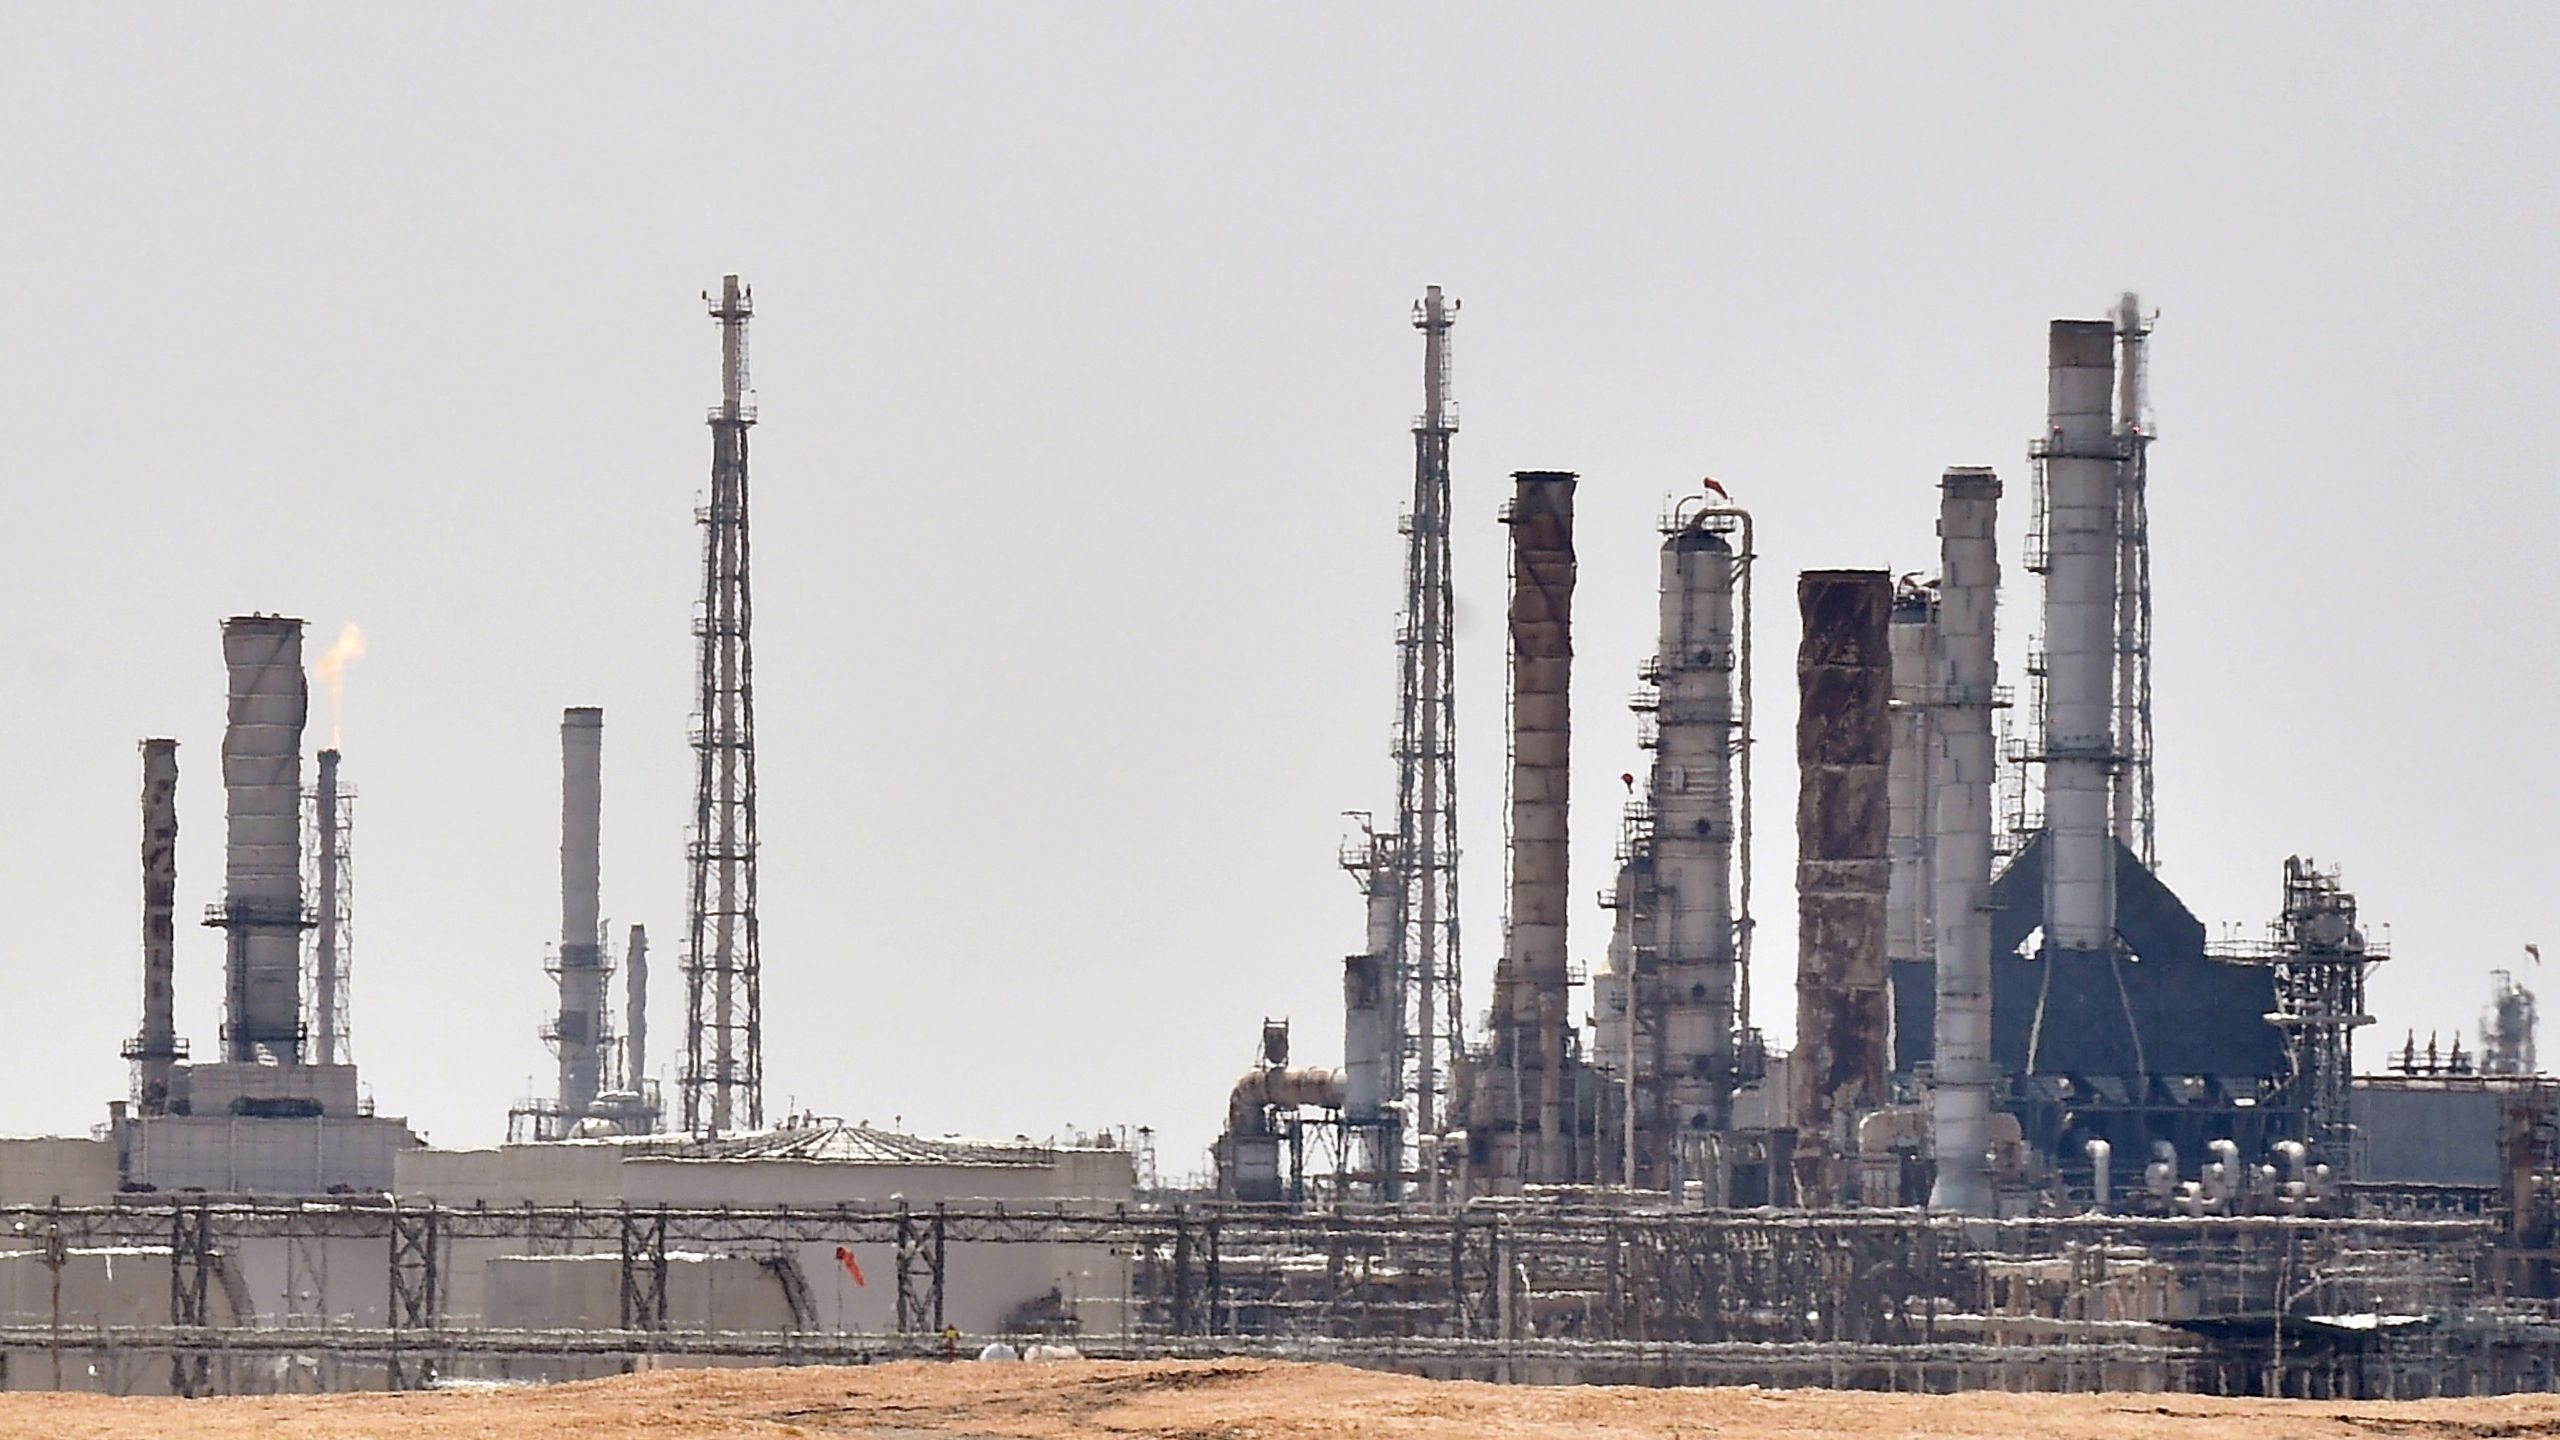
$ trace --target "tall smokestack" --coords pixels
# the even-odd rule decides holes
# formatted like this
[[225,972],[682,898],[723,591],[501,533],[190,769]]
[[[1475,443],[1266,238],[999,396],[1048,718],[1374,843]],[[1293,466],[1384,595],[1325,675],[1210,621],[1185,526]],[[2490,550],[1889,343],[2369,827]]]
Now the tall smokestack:
[[1995,649],[1999,572],[1995,523],[2002,484],[1987,468],[1956,468],[1943,476],[1941,510],[1942,580],[1938,614],[1939,702],[1934,713],[1938,742],[1931,800],[1935,831],[1934,904],[1936,1000],[1930,1105],[1936,1177],[1930,1205],[1963,1214],[1988,1216],[1995,1209],[1988,1164],[1990,1110],[1997,1074],[1992,1054],[1992,983],[1989,893],[1992,862],[1991,830],[1996,766],[1991,714],[1997,681]]
[[2046,828],[2044,934],[2051,951],[2111,951],[2115,929],[2115,853],[2111,809],[2118,556],[2117,446],[2112,430],[2115,329],[2111,322],[2056,320],[2050,326],[2049,429],[2038,449],[2046,484],[2044,638],[2047,670],[2042,739]]
[[565,709],[560,729],[563,766],[561,872],[562,923],[557,962],[560,1009],[554,1025],[559,1067],[559,1103],[564,1124],[573,1125],[591,1111],[601,1086],[601,1049],[608,984],[600,940],[600,861],[602,709],[588,707]]
[[175,794],[177,779],[176,740],[149,739],[142,742],[141,821],[142,919],[142,1007],[139,1033],[123,1052],[133,1066],[133,1094],[139,1112],[164,1115],[170,1111],[175,1064],[180,1052],[174,1024],[174,933],[177,821]]
[[1798,1034],[1793,1073],[1800,1193],[1811,1203],[1829,1203],[1838,1185],[1830,1163],[1856,1113],[1886,1100],[1888,1038],[1890,1031],[1885,935],[1888,876],[1888,805],[1891,580],[1882,571],[1810,571],[1798,580],[1802,638],[1797,667],[1800,697],[1796,750],[1800,773],[1797,880],[1799,913]]
[[[1566,953],[1570,719],[1571,607],[1576,571],[1572,526],[1576,476],[1561,472],[1516,472],[1515,495],[1504,517],[1511,530],[1511,834],[1508,944],[1497,977],[1497,1038],[1509,1075],[1517,1154],[1510,1179],[1555,1181],[1570,1178],[1564,1068],[1570,979]],[[1525,1137],[1533,1104],[1538,1138],[1533,1147]]]
[[647,935],[644,925],[635,924],[630,927],[626,952],[626,1020],[624,1046],[626,1088],[636,1094],[645,1093],[647,1057],[647,998],[648,994]]
[[1927,962],[1933,951],[1930,802],[1935,768],[1934,715],[1938,645],[1938,600],[1930,588],[1907,579],[1896,588],[1890,632],[1892,700],[1891,732],[1892,750],[1888,776],[1889,856],[1887,951],[1890,962]]
[[340,751],[333,747],[319,751],[316,797],[318,919],[315,938],[312,1061],[321,1064],[339,1063],[342,1040],[339,1030],[342,973],[340,896],[344,839],[340,827]]
[[305,919],[300,861],[301,743],[309,703],[301,661],[303,620],[254,614],[222,622],[229,700],[223,755],[227,829],[225,897],[206,922],[227,932],[225,1058],[232,1063],[300,1064],[304,1057],[299,955]]

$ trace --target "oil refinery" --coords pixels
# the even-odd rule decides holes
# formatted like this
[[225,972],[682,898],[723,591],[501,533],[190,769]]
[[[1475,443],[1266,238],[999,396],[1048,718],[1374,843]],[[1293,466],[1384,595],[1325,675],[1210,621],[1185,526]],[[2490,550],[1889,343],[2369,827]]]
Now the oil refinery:
[[[2014,468],[1970,456],[1910,455],[1911,493],[1935,495],[1936,529],[1895,554],[1768,576],[1745,480],[1610,476],[1663,491],[1656,568],[1586,574],[1577,556],[1577,472],[1518,468],[1498,509],[1455,504],[1457,299],[1432,285],[1412,309],[1423,379],[1403,511],[1401,556],[1346,536],[1343,563],[1402,572],[1386,802],[1364,812],[1339,854],[1358,953],[1303,959],[1342,984],[1338,1056],[1332,1015],[1266,1019],[1231,1090],[1130,1099],[1220,1125],[1212,1175],[1165,1181],[1139,1131],[1045,1143],[928,1138],[776,1104],[765,1073],[750,468],[752,290],[732,274],[706,296],[719,355],[690,647],[694,784],[673,970],[683,1018],[653,1046],[650,927],[612,929],[602,905],[606,713],[560,696],[559,933],[524,939],[551,982],[546,1011],[510,1018],[555,1064],[491,1148],[434,1148],[359,1082],[351,988],[356,755],[309,743],[304,620],[254,612],[219,621],[228,715],[217,765],[140,739],[140,1020],[122,1049],[133,1083],[92,1132],[0,1141],[0,1386],[205,1395],[578,1378],[659,1365],[864,1361],[1039,1339],[1098,1356],[1268,1355],[1499,1380],[2125,1390],[2386,1398],[2549,1388],[2560,1365],[2560,1085],[2538,1073],[2527,977],[2500,971],[2475,1044],[2426,1039],[2369,1011],[2368,977],[2390,952],[2338,870],[2303,854],[2266,856],[2272,915],[2255,939],[2217,938],[2160,873],[2153,716],[2151,313],[2126,293],[2102,316],[2049,323],[2043,428]],[[1501,933],[1461,947],[1456,549],[1479,544],[1508,556],[1502,773]],[[179,960],[176,837],[205,773],[223,793],[219,1037],[201,1056],[178,1031]],[[1626,716],[1573,716],[1577,588],[1657,596]],[[1609,865],[1571,854],[1576,742],[1615,753],[1629,729],[1648,762],[1582,802],[1619,807]],[[1758,620],[1791,590],[1797,621],[1792,713],[1755,713]],[[1793,841],[1795,955],[1755,950],[1754,856]],[[1791,734],[1796,790],[1770,811],[1749,759]],[[1792,1034],[1763,1029],[1754,998],[1792,986]],[[2002,516],[2024,513],[2024,552],[2001,555]],[[2026,659],[2003,674],[2003,612]]]

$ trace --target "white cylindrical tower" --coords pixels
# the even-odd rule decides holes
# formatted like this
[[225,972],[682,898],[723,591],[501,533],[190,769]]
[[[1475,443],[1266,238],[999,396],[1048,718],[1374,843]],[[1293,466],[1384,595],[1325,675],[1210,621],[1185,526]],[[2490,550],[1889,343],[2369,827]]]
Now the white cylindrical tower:
[[1738,521],[1734,511],[1702,511],[1671,534],[1661,548],[1658,739],[1652,782],[1655,939],[1659,960],[1665,1126],[1675,1134],[1723,1127],[1733,1078],[1736,971],[1733,897],[1735,681],[1737,655],[1734,596],[1736,555],[1726,536]]
[[1887,781],[1889,860],[1887,915],[1887,957],[1892,962],[1926,962],[1934,952],[1930,803],[1935,767],[1934,714],[1937,656],[1937,597],[1930,588],[1907,580],[1897,590],[1889,635],[1892,689],[1892,752]]
[[309,704],[301,657],[304,621],[288,617],[253,615],[223,621],[222,638],[228,681],[228,719],[222,747],[227,829],[224,900],[207,922],[227,931],[225,1058],[235,1063],[299,1064],[304,1056],[299,954],[305,917],[301,862],[301,740]]
[[604,712],[591,706],[565,709],[560,731],[563,765],[561,867],[562,924],[557,963],[560,1008],[553,1028],[558,1054],[559,1102],[564,1123],[573,1124],[591,1110],[601,1084],[601,1050],[607,1001],[607,973],[603,963],[600,930],[601,749]]
[[1986,468],[1949,469],[1942,481],[1941,519],[1942,577],[1938,611],[1933,806],[1936,997],[1930,1114],[1937,1166],[1931,1206],[1969,1215],[1989,1215],[1994,1207],[1989,1168],[1990,1114],[1997,1075],[1992,1054],[1992,984],[1989,894],[1992,860],[1991,830],[1996,772],[1992,715],[1996,686],[1995,638],[1999,572],[1995,529],[2001,482]]
[[2050,329],[2049,428],[2039,451],[2045,476],[2045,645],[2047,670],[2043,732],[2046,828],[2044,930],[2048,949],[2106,951],[2114,944],[2115,856],[2111,809],[2116,655],[2117,455],[2112,418],[2115,332],[2111,322],[2056,320]]
[[[1396,1036],[1393,961],[1402,926],[1403,875],[1395,862],[1396,837],[1371,833],[1347,866],[1362,889],[1366,912],[1365,952],[1345,961],[1345,1121],[1372,1127],[1385,1118],[1389,1101]],[[1391,1167],[1396,1158],[1391,1152],[1371,1158]]]

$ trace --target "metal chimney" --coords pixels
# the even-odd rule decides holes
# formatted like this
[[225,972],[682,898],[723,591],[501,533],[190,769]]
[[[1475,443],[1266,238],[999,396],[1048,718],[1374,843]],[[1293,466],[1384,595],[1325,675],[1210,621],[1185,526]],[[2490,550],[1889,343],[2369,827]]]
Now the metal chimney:
[[1987,468],[1956,468],[1943,476],[1940,522],[1942,577],[1937,626],[1939,648],[1936,765],[1931,797],[1935,830],[1934,903],[1936,1001],[1930,1110],[1936,1171],[1931,1207],[1971,1215],[1989,1215],[1995,1210],[1988,1159],[1993,1088],[1998,1078],[1992,1052],[1992,974],[1989,896],[1996,759],[1991,715],[1996,689],[1995,639],[1999,573],[1995,522],[2002,484]]
[[624,1039],[625,1087],[635,1094],[646,1095],[648,961],[645,926],[635,924],[630,927],[626,952],[626,998],[627,1014]]
[[1888,774],[1889,855],[1887,954],[1891,962],[1927,962],[1934,951],[1930,809],[1935,767],[1934,706],[1939,643],[1937,594],[1929,587],[1908,579],[1897,586],[1889,635],[1892,680],[1891,719],[1892,751]]
[[177,821],[175,794],[177,779],[176,740],[149,739],[142,742],[141,837],[143,968],[141,1022],[138,1034],[123,1050],[133,1067],[133,1093],[138,1112],[148,1115],[169,1114],[176,1063],[184,1051],[176,1036],[174,1018],[174,933]]
[[560,729],[563,767],[561,869],[562,924],[556,966],[560,1008],[552,1029],[558,1055],[558,1097],[563,1127],[573,1126],[590,1112],[601,1087],[601,1053],[608,980],[600,940],[600,862],[602,709],[590,707],[565,709]]
[[2115,929],[2115,851],[2111,809],[2118,555],[2117,447],[2112,416],[2115,334],[2113,322],[2057,320],[2051,324],[2048,431],[2037,450],[2044,476],[2046,682],[2042,741],[2046,830],[2044,931],[2048,950],[2095,952],[2112,950]]
[[1673,529],[1660,549],[1659,638],[1653,668],[1658,685],[1656,750],[1650,785],[1654,903],[1652,938],[1658,957],[1657,976],[1639,985],[1638,1031],[1652,1031],[1661,1047],[1662,1111],[1654,1120],[1664,1156],[1679,1135],[1724,1127],[1736,1070],[1738,956],[1734,900],[1736,681],[1741,652],[1735,613],[1738,558],[1730,537],[1739,535],[1749,549],[1749,516],[1729,507],[1701,510]]
[[300,1064],[304,1057],[299,955],[306,917],[301,871],[301,742],[309,701],[301,658],[304,621],[295,618],[255,615],[224,620],[221,632],[228,679],[228,720],[222,749],[227,824],[225,899],[208,914],[206,924],[227,931],[225,1059],[233,1063]]
[[[1497,978],[1496,1043],[1506,1074],[1517,1155],[1504,1179],[1561,1181],[1570,1178],[1570,1143],[1565,1112],[1565,1058],[1570,979],[1566,953],[1570,722],[1571,608],[1576,572],[1572,527],[1576,476],[1562,472],[1519,472],[1504,519],[1511,532],[1511,831],[1508,942]],[[1535,1146],[1525,1139],[1534,1112]]]
[[1859,1112],[1887,1099],[1887,1047],[1890,1028],[1885,938],[1887,888],[1891,580],[1882,571],[1811,571],[1800,575],[1798,590],[1802,627],[1798,674],[1798,1026],[1793,1072],[1799,1193],[1811,1204],[1828,1203],[1838,1186],[1827,1162],[1846,1148],[1846,1130]]
[[344,836],[341,831],[340,750],[332,747],[319,751],[315,811],[317,833],[317,925],[314,950],[311,1061],[320,1064],[340,1064],[343,1041],[339,1023],[342,1010],[342,928],[341,895]]

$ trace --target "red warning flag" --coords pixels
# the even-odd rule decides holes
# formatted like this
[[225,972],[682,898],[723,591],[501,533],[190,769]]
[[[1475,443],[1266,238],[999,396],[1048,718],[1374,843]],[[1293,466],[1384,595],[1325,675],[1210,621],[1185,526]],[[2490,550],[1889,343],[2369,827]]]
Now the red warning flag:
[[1712,477],[1702,478],[1702,487],[1730,501],[1730,494],[1723,485]]
[[852,1251],[848,1247],[840,1246],[835,1250],[836,1257],[858,1287],[867,1285],[864,1275]]

